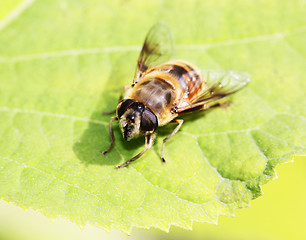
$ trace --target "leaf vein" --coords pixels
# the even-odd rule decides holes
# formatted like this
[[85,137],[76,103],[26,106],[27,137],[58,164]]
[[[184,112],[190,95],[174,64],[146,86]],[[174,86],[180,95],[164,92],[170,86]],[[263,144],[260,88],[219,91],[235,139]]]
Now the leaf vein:
[[254,137],[249,131],[247,135],[250,137],[250,138],[252,142],[253,142],[255,147],[262,157],[263,156],[265,158],[266,162],[269,161],[268,157],[267,157],[263,151],[262,151],[258,145],[258,144],[254,138]]
[[[0,63],[12,63],[26,61],[30,61],[40,59],[44,59],[57,57],[74,56],[90,54],[108,53],[115,52],[138,51],[140,50],[141,46],[135,45],[128,46],[113,46],[98,48],[94,48],[74,49],[66,50],[51,52],[45,52],[34,54],[30,54],[22,55],[11,57],[0,57]],[[286,36],[292,33],[305,30],[305,26],[296,29],[291,31],[283,32],[276,32],[271,34],[261,35],[251,37],[247,37],[242,39],[231,39],[221,42],[213,43],[209,44],[192,44],[194,45],[178,44],[177,47],[178,49],[187,50],[205,50],[218,47],[235,45],[253,43],[259,42],[276,39],[282,39]]]
[[36,0],[25,0],[22,2],[6,16],[6,18],[0,22],[0,31],[2,30],[12,22],[18,18],[21,14],[31,6],[32,6],[35,1]]
[[80,121],[98,124],[103,125],[108,125],[109,123],[103,121],[91,119],[83,117],[79,117],[75,116],[62,114],[58,113],[46,112],[36,110],[32,110],[16,108],[1,107],[0,110],[1,112],[20,113],[30,114],[42,116],[56,117],[58,118],[69,119],[73,121]]
[[115,204],[106,199],[103,199],[98,196],[100,195],[97,195],[77,185],[72,184],[63,180],[58,178],[52,174],[49,173],[37,168],[33,166],[29,166],[24,163],[22,163],[18,161],[5,157],[1,156],[2,159],[21,165],[25,168],[33,169],[34,170],[47,175],[62,183],[66,185],[83,191],[87,193],[87,194],[97,198],[99,200],[104,201],[110,204],[120,208],[124,208],[122,206],[118,205]]

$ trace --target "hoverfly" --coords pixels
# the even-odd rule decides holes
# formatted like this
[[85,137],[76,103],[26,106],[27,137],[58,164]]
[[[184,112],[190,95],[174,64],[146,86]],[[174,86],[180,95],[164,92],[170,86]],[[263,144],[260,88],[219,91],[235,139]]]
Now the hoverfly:
[[104,155],[110,151],[114,144],[115,140],[112,127],[112,121],[119,121],[120,128],[122,132],[124,139],[128,141],[141,135],[145,135],[145,148],[138,154],[124,163],[116,167],[116,169],[124,167],[142,156],[153,144],[154,139],[156,135],[155,131],[159,126],[163,126],[171,122],[179,124],[174,129],[171,134],[164,139],[161,151],[161,160],[165,164],[164,153],[165,143],[179,130],[183,123],[183,119],[177,119],[181,114],[214,108],[220,105],[219,100],[238,91],[249,82],[249,74],[241,73],[234,71],[210,70],[200,71],[187,62],[178,60],[170,61],[174,53],[174,47],[172,35],[168,26],[164,23],[159,23],[152,27],[147,36],[144,43],[137,63],[137,67],[132,86],[125,88],[125,95],[121,95],[116,111],[117,116],[110,119],[110,133],[112,141],[108,149],[103,153]]

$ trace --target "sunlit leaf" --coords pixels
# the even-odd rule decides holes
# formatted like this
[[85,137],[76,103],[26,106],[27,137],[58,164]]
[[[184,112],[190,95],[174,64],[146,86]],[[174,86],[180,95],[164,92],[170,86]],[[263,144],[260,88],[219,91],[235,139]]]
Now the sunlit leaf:
[[[129,233],[133,226],[146,228],[152,226],[166,230],[172,225],[190,229],[193,221],[216,223],[219,215],[232,215],[235,208],[248,206],[251,199],[261,196],[261,186],[275,177],[274,167],[278,164],[292,159],[294,155],[305,154],[306,131],[305,70],[305,16],[302,1],[152,1],[66,1],[56,0],[32,1],[17,2],[15,14],[10,14],[13,5],[0,5],[0,9],[6,14],[1,14],[0,41],[0,197],[24,208],[33,208],[52,218],[63,216],[82,226],[88,223],[109,230],[112,226]],[[148,29],[161,19],[167,22],[173,30],[176,39],[178,57],[196,64],[199,68],[235,70],[250,73],[252,81],[248,86],[230,98],[232,103],[229,107],[216,109],[184,117],[185,122],[179,133],[166,143],[165,155],[168,165],[162,166],[160,158],[161,141],[170,133],[174,126],[170,124],[159,130],[156,144],[141,158],[126,168],[116,171],[113,167],[136,155],[144,146],[144,138],[124,143],[117,124],[114,128],[116,139],[115,148],[105,157],[100,154],[111,144],[108,130],[109,116],[101,116],[102,111],[115,109],[121,89],[124,85],[131,84],[140,48]]]

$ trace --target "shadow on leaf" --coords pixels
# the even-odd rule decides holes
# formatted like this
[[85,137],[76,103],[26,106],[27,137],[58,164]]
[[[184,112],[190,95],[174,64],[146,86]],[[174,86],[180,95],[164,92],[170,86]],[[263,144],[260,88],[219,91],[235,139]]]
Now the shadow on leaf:
[[[112,111],[116,108],[121,90],[124,85],[124,82],[128,82],[128,80],[120,81],[127,76],[122,75],[125,71],[118,71],[117,66],[122,66],[124,58],[118,56],[109,75],[110,77],[105,85],[110,89],[103,91],[100,99],[95,109],[96,109],[89,118],[97,121],[97,123],[89,122],[88,126],[78,141],[75,142],[73,146],[73,150],[76,155],[85,165],[89,164],[104,165],[111,165],[115,166],[132,157],[144,146],[144,139],[143,137],[127,142],[123,139],[117,122],[113,122],[113,129],[116,140],[114,146],[110,152],[104,156],[102,152],[108,149],[111,142],[111,139],[109,131],[109,119],[116,114],[108,115],[103,115],[102,111]],[[98,121],[106,122],[106,124],[98,123]]]

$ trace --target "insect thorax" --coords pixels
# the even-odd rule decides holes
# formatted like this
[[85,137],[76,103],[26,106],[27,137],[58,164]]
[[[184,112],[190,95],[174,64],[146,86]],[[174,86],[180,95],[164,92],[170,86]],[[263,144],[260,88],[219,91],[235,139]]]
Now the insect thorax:
[[159,126],[164,120],[164,118],[168,118],[174,101],[175,101],[176,95],[174,90],[174,86],[167,82],[164,78],[165,77],[162,73],[161,75],[154,75],[156,76],[149,75],[147,76],[133,88],[131,92],[128,97],[136,100],[142,103],[149,108],[155,113],[159,120]]

